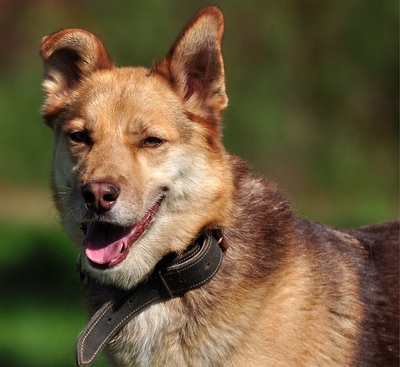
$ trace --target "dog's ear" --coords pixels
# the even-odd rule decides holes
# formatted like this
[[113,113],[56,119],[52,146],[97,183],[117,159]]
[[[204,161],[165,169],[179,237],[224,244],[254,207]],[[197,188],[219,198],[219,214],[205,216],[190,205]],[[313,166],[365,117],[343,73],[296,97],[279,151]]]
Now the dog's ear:
[[228,100],[225,90],[225,77],[223,59],[221,49],[224,25],[223,16],[220,10],[215,7],[209,7],[200,11],[187,25],[165,58],[155,66],[154,70],[164,76],[172,85],[188,106],[188,110],[205,118],[218,117],[220,113],[227,105]]
[[91,33],[80,29],[65,29],[44,37],[41,44],[40,53],[44,61],[45,69],[45,73],[42,85],[46,95],[46,99],[42,109],[42,113],[49,124],[51,124],[51,116],[55,115],[63,106],[66,97],[80,81],[95,71],[101,69],[108,69],[114,66],[103,45],[97,37]]

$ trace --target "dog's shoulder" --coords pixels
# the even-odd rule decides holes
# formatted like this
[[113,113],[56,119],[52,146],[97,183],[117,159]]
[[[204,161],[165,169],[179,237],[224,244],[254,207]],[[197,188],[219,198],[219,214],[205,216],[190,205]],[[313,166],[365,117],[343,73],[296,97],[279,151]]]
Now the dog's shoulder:
[[[357,360],[379,365],[391,366],[398,364],[399,352],[399,346],[398,342],[399,328],[399,220],[359,228],[344,230],[302,220],[299,219],[297,229],[298,239],[302,238],[309,255],[319,272],[319,276],[323,275],[328,289],[337,294],[336,302],[344,302],[348,311],[350,307],[350,300],[354,305],[354,300],[346,290],[345,282],[352,278],[352,283],[357,294],[357,303],[361,306],[363,320],[358,326],[360,334]],[[329,300],[334,302],[334,297]],[[338,297],[342,293],[342,298]]]

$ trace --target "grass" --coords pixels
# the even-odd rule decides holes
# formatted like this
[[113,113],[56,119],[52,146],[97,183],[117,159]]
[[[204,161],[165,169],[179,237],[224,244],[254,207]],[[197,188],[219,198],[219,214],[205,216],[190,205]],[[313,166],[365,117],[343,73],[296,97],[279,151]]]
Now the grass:
[[[1,326],[0,331],[0,365],[10,367],[33,367],[54,366],[61,367],[74,366],[74,343],[76,337],[85,324],[86,320],[83,304],[80,297],[80,286],[75,271],[75,251],[59,227],[52,226],[48,228],[39,228],[35,225],[18,225],[14,223],[9,223],[2,220],[0,224],[0,232],[2,243],[0,250],[0,281],[2,292],[2,296],[0,304]],[[101,358],[93,365],[97,367],[105,366],[104,360]]]

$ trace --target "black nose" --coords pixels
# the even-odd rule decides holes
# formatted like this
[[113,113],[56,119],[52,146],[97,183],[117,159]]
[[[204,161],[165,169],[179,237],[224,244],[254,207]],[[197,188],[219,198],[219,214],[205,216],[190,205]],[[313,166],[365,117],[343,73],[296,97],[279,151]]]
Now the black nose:
[[88,209],[94,212],[100,213],[109,211],[115,204],[118,198],[120,193],[120,189],[117,184],[113,183],[107,182],[92,181],[84,185],[81,190],[83,198],[85,202]]

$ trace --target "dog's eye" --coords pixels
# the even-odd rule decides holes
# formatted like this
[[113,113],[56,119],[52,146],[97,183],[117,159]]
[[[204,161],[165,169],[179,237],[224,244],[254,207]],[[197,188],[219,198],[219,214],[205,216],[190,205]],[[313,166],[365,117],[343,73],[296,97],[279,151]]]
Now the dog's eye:
[[153,137],[147,137],[147,138],[143,140],[142,146],[144,147],[148,147],[153,148],[158,147],[164,143],[164,142],[161,138]]
[[86,132],[82,131],[76,131],[69,134],[69,139],[70,137],[71,141],[78,143],[82,143],[89,144],[90,142],[90,138],[88,134]]

